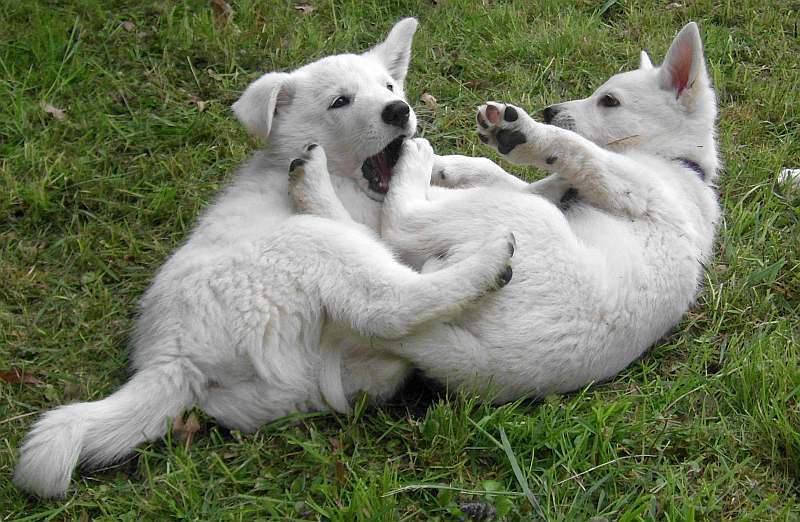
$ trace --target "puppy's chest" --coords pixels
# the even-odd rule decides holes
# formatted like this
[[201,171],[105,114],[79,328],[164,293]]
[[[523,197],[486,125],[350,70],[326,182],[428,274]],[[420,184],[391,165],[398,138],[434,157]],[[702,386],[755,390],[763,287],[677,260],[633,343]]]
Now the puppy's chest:
[[639,219],[613,215],[591,205],[583,199],[577,190],[570,188],[558,203],[573,232],[583,242],[603,252],[616,265],[624,266],[639,265],[639,269],[657,269],[668,264],[668,259],[697,259],[699,255],[698,246],[695,241],[696,232],[657,221],[643,218]]
[[349,179],[336,179],[336,176],[332,176],[332,180],[335,192],[344,207],[348,212],[353,220],[366,226],[376,232],[380,230],[380,223],[382,203],[370,199],[362,189],[356,185],[356,183]]

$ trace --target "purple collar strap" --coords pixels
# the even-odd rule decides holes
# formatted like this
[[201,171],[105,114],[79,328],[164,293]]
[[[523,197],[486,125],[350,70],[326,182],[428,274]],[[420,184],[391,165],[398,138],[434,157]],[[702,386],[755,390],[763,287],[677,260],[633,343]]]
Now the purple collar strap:
[[683,164],[683,166],[697,173],[701,180],[706,180],[706,175],[705,170],[696,162],[687,158],[678,157],[673,159]]

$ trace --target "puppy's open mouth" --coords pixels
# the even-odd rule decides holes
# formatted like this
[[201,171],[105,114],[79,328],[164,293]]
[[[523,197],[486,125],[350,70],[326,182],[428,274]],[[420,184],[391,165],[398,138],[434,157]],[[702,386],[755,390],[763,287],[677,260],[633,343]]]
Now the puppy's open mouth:
[[378,193],[383,194],[387,193],[389,188],[389,183],[393,172],[393,168],[399,159],[402,143],[406,136],[401,136],[391,142],[382,150],[376,154],[370,157],[363,163],[361,168],[363,177],[368,181],[370,189]]

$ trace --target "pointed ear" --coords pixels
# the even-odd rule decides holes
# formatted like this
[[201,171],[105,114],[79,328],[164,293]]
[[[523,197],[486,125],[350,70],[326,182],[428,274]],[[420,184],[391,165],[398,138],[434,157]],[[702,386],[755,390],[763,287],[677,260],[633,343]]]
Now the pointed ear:
[[251,135],[264,140],[268,138],[272,125],[274,115],[279,109],[289,104],[291,98],[289,80],[290,74],[286,73],[275,72],[265,74],[250,84],[240,98],[233,104],[232,109],[235,115]]
[[404,82],[410,61],[412,42],[418,23],[415,18],[405,18],[397,23],[391,30],[385,41],[372,48],[367,54],[375,56],[384,64],[392,77],[401,84]]
[[678,34],[673,41],[665,58],[659,69],[659,81],[662,88],[676,91],[676,97],[680,97],[686,89],[691,89],[698,79],[707,79],[703,54],[703,47],[697,24],[690,21]]
[[640,54],[640,66],[639,64],[640,69],[652,69],[653,65],[648,54],[645,50],[642,50]]

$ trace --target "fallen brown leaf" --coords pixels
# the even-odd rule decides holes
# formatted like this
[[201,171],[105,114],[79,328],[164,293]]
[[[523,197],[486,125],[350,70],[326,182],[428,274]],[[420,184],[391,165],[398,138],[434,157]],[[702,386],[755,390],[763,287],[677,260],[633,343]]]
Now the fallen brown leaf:
[[347,481],[347,468],[345,464],[340,460],[336,460],[334,468],[335,470],[335,476],[337,481],[340,485],[344,485]]
[[191,413],[185,422],[185,431],[188,433],[195,433],[200,430],[200,424],[198,419],[195,413]]
[[47,113],[52,115],[55,119],[59,121],[63,121],[67,118],[64,110],[55,107],[45,102],[41,102],[41,106],[43,110]]
[[178,415],[180,416],[176,416],[173,420],[173,432],[178,434],[182,434],[184,429],[185,423],[184,423],[182,415]]
[[215,24],[218,29],[223,27],[229,23],[232,20],[234,12],[232,7],[224,0],[211,0],[211,4],[214,16],[214,20]]
[[490,85],[489,81],[484,79],[474,79],[466,82],[465,81],[465,85],[473,89],[484,89]]
[[135,28],[135,24],[133,22],[129,21],[123,21],[120,25],[124,30],[128,32],[132,32]]
[[173,432],[176,436],[178,440],[185,442],[186,449],[191,445],[194,434],[200,430],[200,424],[196,415],[192,411],[184,422],[183,416],[176,416],[173,421]]
[[208,103],[191,94],[189,103],[196,106],[198,110],[198,112],[203,112],[205,109],[207,104]]
[[40,385],[44,384],[42,381],[31,375],[24,372],[17,368],[12,368],[11,370],[0,372],[0,380],[9,384],[17,384]]
[[293,6],[293,8],[297,11],[301,12],[303,14],[307,14],[312,12],[315,8],[312,6],[308,4],[298,4]]
[[435,110],[437,106],[437,101],[435,97],[429,93],[425,92],[420,96],[420,100],[429,108],[432,110]]

